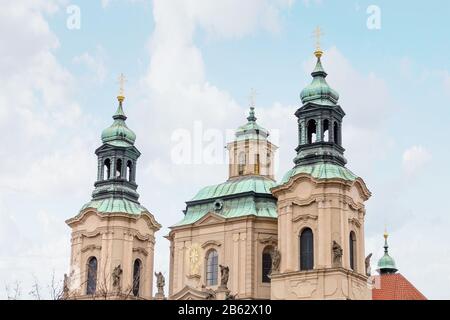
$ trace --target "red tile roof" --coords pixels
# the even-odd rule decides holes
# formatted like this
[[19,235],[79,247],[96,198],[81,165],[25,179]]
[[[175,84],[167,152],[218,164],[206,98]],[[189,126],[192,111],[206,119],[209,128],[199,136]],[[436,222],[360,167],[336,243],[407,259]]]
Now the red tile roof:
[[427,300],[427,298],[414,287],[402,274],[397,273],[395,274],[385,274],[375,277],[374,287],[372,290],[372,299],[375,300]]

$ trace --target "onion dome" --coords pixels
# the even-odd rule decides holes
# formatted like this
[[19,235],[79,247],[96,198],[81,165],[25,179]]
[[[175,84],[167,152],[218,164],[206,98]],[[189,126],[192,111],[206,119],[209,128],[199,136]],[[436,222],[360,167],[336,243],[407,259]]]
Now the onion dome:
[[124,100],[124,96],[118,96],[119,105],[117,110],[113,117],[114,121],[111,126],[103,130],[101,137],[103,143],[106,143],[114,145],[120,145],[125,146],[134,145],[136,138],[136,134],[132,130],[128,128],[125,122],[127,118],[124,113],[122,105]]
[[395,265],[395,261],[388,253],[388,244],[387,242],[388,234],[386,231],[384,234],[385,241],[384,250],[384,254],[382,258],[378,261],[378,265],[377,271],[381,274],[393,274],[397,272],[398,270]]
[[317,58],[317,62],[315,68],[311,74],[313,78],[313,82],[303,89],[300,95],[303,104],[310,102],[317,104],[324,105],[336,105],[339,98],[339,94],[335,90],[330,87],[326,81],[327,74],[324,70],[321,61],[322,51],[316,51],[315,54]]
[[269,131],[255,122],[257,120],[254,109],[253,105],[250,109],[249,115],[247,118],[248,122],[244,125],[239,127],[236,131],[235,136],[237,141],[249,139],[266,139],[269,135]]

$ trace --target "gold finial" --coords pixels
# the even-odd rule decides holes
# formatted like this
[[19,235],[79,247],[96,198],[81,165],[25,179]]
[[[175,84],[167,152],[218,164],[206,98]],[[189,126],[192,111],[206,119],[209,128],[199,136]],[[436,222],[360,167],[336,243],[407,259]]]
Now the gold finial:
[[123,102],[125,98],[124,91],[124,87],[126,82],[127,82],[126,78],[123,73],[121,73],[118,79],[119,87],[119,94],[117,98],[118,98],[119,102]]
[[387,227],[385,225],[385,228],[384,235],[383,235],[385,239],[387,239],[389,235],[387,231]]
[[314,31],[313,36],[315,37],[316,43],[316,50],[314,53],[317,58],[319,58],[323,55],[323,51],[321,49],[321,41],[320,43],[321,38],[324,34],[321,29],[318,25]]
[[249,106],[252,108],[256,107],[255,106],[255,98],[257,94],[256,90],[253,88],[252,87],[250,92],[249,99]]

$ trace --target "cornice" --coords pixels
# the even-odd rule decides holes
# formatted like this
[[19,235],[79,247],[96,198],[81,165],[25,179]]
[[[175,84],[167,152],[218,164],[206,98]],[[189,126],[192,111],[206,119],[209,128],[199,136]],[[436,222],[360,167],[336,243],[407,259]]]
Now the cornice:
[[137,215],[125,213],[102,213],[95,209],[91,208],[87,208],[82,211],[76,216],[65,221],[71,227],[81,223],[87,215],[92,214],[98,216],[102,220],[106,220],[112,218],[123,218],[136,221],[141,218],[145,218],[146,221],[149,228],[155,232],[159,230],[162,226],[156,221],[154,217],[151,213],[147,211]]

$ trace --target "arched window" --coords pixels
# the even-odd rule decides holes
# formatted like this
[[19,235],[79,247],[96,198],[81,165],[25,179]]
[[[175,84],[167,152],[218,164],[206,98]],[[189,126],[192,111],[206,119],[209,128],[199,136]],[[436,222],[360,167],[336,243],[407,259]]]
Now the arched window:
[[273,247],[269,246],[268,246],[264,248],[262,255],[262,282],[265,283],[270,283],[271,281],[270,277],[269,276],[271,272],[272,264],[272,255]]
[[329,119],[328,121],[327,119],[323,121],[323,133],[322,138],[323,136],[323,141],[328,142],[330,141],[330,126]]
[[122,175],[122,161],[121,159],[117,159],[116,164],[116,170],[115,177],[119,177],[119,179]]
[[103,169],[103,180],[108,180],[110,178],[111,172],[111,163],[110,159],[106,159],[104,162]]
[[338,123],[336,122],[335,121],[333,127],[334,143],[339,144],[340,144],[339,129]]
[[260,155],[258,154],[255,155],[254,173],[254,174],[259,175],[260,173]]
[[302,139],[303,141],[302,136],[303,132],[302,127],[302,123],[301,125],[300,121],[299,119],[298,126],[298,144],[301,145],[302,143]]
[[301,232],[300,239],[300,270],[312,270],[314,266],[314,246],[313,233],[311,229],[310,228],[306,228]]
[[307,130],[307,134],[308,142],[309,144],[314,143],[315,143],[317,139],[316,130],[316,121],[312,119],[308,121]]
[[133,295],[135,296],[139,296],[140,284],[141,266],[142,264],[140,259],[136,259],[134,262],[133,271]]
[[357,249],[356,242],[356,236],[354,232],[352,230],[350,233],[349,240],[349,244],[350,262],[350,267],[352,270],[356,270],[356,247]]
[[246,161],[246,156],[244,152],[242,152],[239,154],[238,161],[238,173],[239,175],[243,175],[244,173]]
[[97,261],[96,257],[92,257],[88,259],[87,270],[87,282],[86,293],[87,295],[91,295],[95,294],[96,290],[97,274]]
[[126,178],[128,181],[132,181],[132,162],[129,160],[127,163],[127,174]]
[[206,256],[206,285],[210,286],[217,285],[218,283],[218,254],[216,250],[213,249],[209,251],[208,252]]

